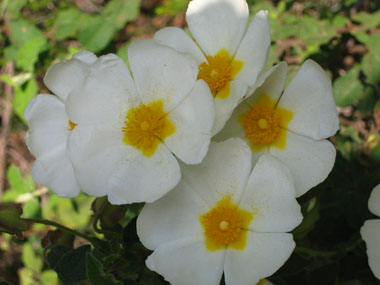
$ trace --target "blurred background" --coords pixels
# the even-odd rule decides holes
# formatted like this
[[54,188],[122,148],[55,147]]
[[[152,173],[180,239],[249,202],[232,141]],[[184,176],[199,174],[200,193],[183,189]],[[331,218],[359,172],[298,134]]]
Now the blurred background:
[[[341,130],[331,139],[337,149],[337,159],[334,169],[327,180],[299,199],[305,217],[304,221],[294,232],[297,248],[287,263],[270,279],[276,284],[378,284],[368,267],[365,245],[361,240],[359,230],[365,219],[374,218],[368,211],[367,203],[370,192],[380,179],[380,1],[327,0],[319,1],[296,1],[290,0],[272,1],[248,0],[252,18],[259,9],[269,10],[272,39],[268,67],[283,60],[290,65],[288,77],[288,83],[305,59],[312,58],[324,68],[332,80],[334,96],[337,104],[341,123]],[[0,201],[21,203],[23,207],[23,217],[49,219],[83,232],[89,231],[92,213],[91,206],[94,199],[83,194],[74,199],[59,198],[45,187],[34,183],[30,174],[33,158],[26,148],[24,138],[27,127],[23,113],[30,100],[38,93],[49,93],[42,80],[47,69],[52,64],[70,58],[76,52],[85,49],[95,52],[98,56],[114,52],[127,62],[127,49],[130,42],[136,38],[151,37],[158,29],[168,26],[186,28],[185,12],[188,0],[73,0],[69,1],[49,0],[1,0],[0,5],[0,105],[1,126],[0,135]],[[46,243],[49,238],[46,234],[51,227],[35,225],[21,237],[17,239],[7,234],[0,234],[0,279],[17,284],[58,284],[57,274],[45,264],[41,241]],[[162,284],[139,280],[136,284]],[[74,243],[83,244],[83,240],[78,239]]]

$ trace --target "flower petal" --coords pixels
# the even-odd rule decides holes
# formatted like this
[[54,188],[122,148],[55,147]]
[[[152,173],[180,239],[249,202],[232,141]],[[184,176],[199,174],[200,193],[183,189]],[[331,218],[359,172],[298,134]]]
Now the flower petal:
[[76,87],[66,101],[66,111],[70,120],[77,124],[99,123],[103,123],[107,122],[111,125],[117,122],[120,124],[125,120],[125,115],[130,106],[137,104],[138,100],[135,86],[129,71],[122,59],[113,54],[109,54],[99,58],[93,65],[92,70],[81,86]]
[[66,144],[67,138],[69,132],[68,127],[68,119],[66,115],[63,102],[55,96],[51,95],[44,95],[40,94],[31,100],[26,109],[24,114],[29,126],[28,136],[26,142],[31,153],[37,158],[42,155],[55,149],[55,148]]
[[241,199],[239,206],[253,213],[254,217],[249,226],[249,228],[256,232],[283,232],[290,231],[302,222],[302,215],[300,211],[300,207],[295,198],[295,191],[292,178],[288,169],[277,159],[270,155],[263,155],[256,164],[249,179],[246,189]]
[[144,246],[152,250],[167,242],[171,242],[188,237],[203,238],[203,230],[199,218],[207,209],[203,200],[193,191],[185,180],[181,180],[181,182],[171,191],[166,195],[154,203],[146,203],[137,220],[137,232],[140,239]]
[[[136,149],[132,149],[135,153],[133,157],[123,157],[117,167],[113,172],[108,182],[108,198],[111,204],[126,204],[140,202],[153,202],[158,199],[171,190],[177,185],[181,177],[180,168],[176,159],[169,151],[165,145],[160,144],[152,157],[147,157]],[[132,152],[129,148],[128,152]]]
[[190,30],[196,41],[204,52],[205,54],[213,56],[219,51],[224,48],[232,55],[234,54],[246,30],[249,14],[248,6],[245,0],[211,0],[207,1],[201,0],[192,0],[189,4],[186,14],[186,19]]
[[226,254],[224,268],[225,279],[226,285],[245,285],[256,284],[261,279],[271,275],[277,271],[286,261],[290,256],[295,246],[293,239],[291,234],[283,233],[260,233],[248,232],[247,239],[247,244],[245,249],[240,251],[241,250],[228,249]]
[[251,107],[254,103],[254,102],[260,95],[265,94],[276,102],[278,101],[281,95],[285,85],[287,72],[287,64],[284,62],[280,62],[280,63],[272,67],[262,75],[265,79],[261,86],[258,87],[251,96],[250,96],[250,92],[246,94],[251,97],[246,99],[246,101]]
[[68,158],[66,154],[66,141],[59,146],[60,147],[56,147],[51,151],[47,151],[35,161],[32,170],[32,176],[35,181],[40,184],[45,185],[52,189],[58,196],[70,198],[78,195],[80,191],[76,181],[71,163]]
[[179,106],[170,113],[169,117],[177,128],[174,134],[166,138],[164,142],[171,151],[180,159],[187,164],[196,164],[201,162],[207,152],[211,136],[211,129],[213,125],[215,117],[215,109],[212,96],[208,86],[203,80],[198,80],[190,93]]
[[196,61],[198,65],[207,60],[204,55],[200,49],[196,44],[182,29],[174,27],[168,27],[158,30],[154,35],[154,40],[160,44],[163,45],[169,46],[180,52],[190,54]]
[[[380,184],[379,184],[372,190],[368,203],[369,210],[374,214],[380,217]],[[380,243],[379,241],[379,245],[380,247]]]
[[152,39],[142,39],[134,41],[129,47],[128,52],[129,61],[134,79],[142,102],[146,104],[158,100],[163,99],[165,111],[168,112],[175,108],[189,93],[195,84],[198,71],[198,67],[195,61],[188,56],[180,53],[169,47],[160,45]]
[[293,118],[288,125],[288,129],[296,133],[304,135],[317,140],[327,138],[335,134],[339,127],[339,122],[338,115],[332,93],[331,81],[321,67],[312,60],[307,60],[301,67],[295,77],[290,83],[280,100],[279,105],[293,112]]
[[66,100],[67,97],[71,91],[83,81],[85,77],[89,74],[91,67],[90,65],[97,59],[96,55],[87,51],[83,51],[74,55],[71,60],[58,63],[54,64],[50,66],[44,78],[44,82],[47,87],[55,94],[59,96],[62,100]]
[[225,140],[234,137],[245,139],[245,134],[243,126],[240,122],[239,119],[240,115],[247,111],[249,108],[250,110],[250,105],[248,105],[246,101],[244,101],[240,104],[239,104],[233,112],[230,118],[220,132],[216,134],[213,138],[213,141],[217,141],[217,142]]
[[227,121],[230,117],[234,109],[235,109],[239,102],[246,92],[248,86],[244,83],[238,80],[233,80],[230,85],[230,95],[226,98],[221,98],[215,97],[214,100],[216,114],[215,115],[215,120],[212,132],[213,135],[217,134],[224,126]]
[[367,249],[368,261],[370,267],[376,278],[380,279],[380,222],[380,218],[375,220],[367,220],[362,227],[360,231],[362,237],[366,244]]
[[306,193],[307,191],[325,180],[332,169],[335,161],[336,151],[333,145],[327,140],[316,141],[304,136],[300,136],[288,131],[286,137],[286,144],[285,149],[279,149],[274,147],[270,148],[269,154],[270,153],[280,159],[289,169],[291,171],[295,186],[296,192],[296,198]]
[[191,189],[197,193],[211,208],[224,196],[231,196],[235,202],[239,200],[246,186],[251,169],[251,153],[249,148],[241,139],[230,139],[226,141],[218,143],[211,143],[207,154],[201,164],[195,166],[181,165],[183,179],[188,183]]
[[270,29],[267,11],[261,11],[256,14],[251,23],[238,48],[234,59],[242,61],[244,64],[242,69],[235,78],[243,81],[250,86],[254,85],[260,72],[266,67],[270,44]]
[[223,272],[223,264],[225,252],[226,251],[222,250],[212,252],[207,250],[203,238],[186,238],[173,242],[165,243],[156,249],[148,258],[146,262],[148,268],[162,275],[166,280],[172,284],[191,285],[195,284],[200,285],[219,285]]
[[117,132],[108,126],[94,125],[78,125],[70,132],[68,143],[68,154],[74,168],[79,186],[86,193],[95,196],[103,196],[107,194],[108,182],[109,178],[114,172],[121,160],[126,159],[134,155],[127,151],[131,148],[123,144],[122,139],[122,132]]

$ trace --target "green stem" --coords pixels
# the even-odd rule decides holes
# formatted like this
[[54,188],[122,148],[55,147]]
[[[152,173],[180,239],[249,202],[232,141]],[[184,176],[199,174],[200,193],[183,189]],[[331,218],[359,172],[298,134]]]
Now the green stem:
[[295,252],[300,253],[306,254],[312,256],[317,256],[329,258],[334,256],[338,254],[337,253],[336,251],[322,251],[310,249],[311,248],[296,247]]
[[84,234],[77,231],[64,226],[55,222],[48,220],[33,218],[25,218],[24,220],[28,222],[33,223],[48,225],[53,226],[64,231],[80,237],[92,243],[92,238]]
[[308,248],[298,247],[296,247],[295,252],[301,253],[302,254],[306,254],[310,256],[317,256],[322,257],[329,258],[346,254],[347,253],[354,250],[356,247],[362,243],[362,239],[358,238],[341,246],[337,247],[337,250],[333,251],[321,251]]

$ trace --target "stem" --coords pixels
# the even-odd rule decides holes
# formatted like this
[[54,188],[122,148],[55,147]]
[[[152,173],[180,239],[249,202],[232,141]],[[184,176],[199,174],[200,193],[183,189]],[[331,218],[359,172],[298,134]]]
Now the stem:
[[356,247],[362,243],[362,238],[357,238],[359,239],[352,240],[351,242],[347,242],[343,248],[343,245],[338,247],[336,251],[321,251],[308,248],[300,247],[296,247],[295,252],[309,255],[310,256],[317,256],[321,257],[330,258],[335,256],[339,256],[343,254],[343,255],[349,252],[354,250]]
[[329,258],[334,256],[338,254],[337,253],[336,251],[320,251],[308,248],[298,247],[296,247],[295,252],[300,253],[306,254],[312,256],[317,256]]
[[28,222],[33,223],[48,225],[53,226],[64,231],[80,237],[86,240],[91,243],[93,241],[91,237],[89,237],[86,235],[77,231],[66,227],[62,225],[52,221],[42,219],[30,218],[25,218],[24,220]]

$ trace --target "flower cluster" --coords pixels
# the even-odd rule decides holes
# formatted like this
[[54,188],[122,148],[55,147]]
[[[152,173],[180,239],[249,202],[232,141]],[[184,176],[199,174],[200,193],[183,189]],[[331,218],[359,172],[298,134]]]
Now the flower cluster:
[[277,271],[290,256],[295,246],[291,232],[303,219],[296,198],[324,180],[332,169],[335,159],[335,148],[327,139],[338,131],[339,123],[330,81],[323,70],[313,60],[307,60],[301,67],[294,79],[284,91],[287,69],[286,63],[281,63],[265,71],[270,43],[270,31],[267,11],[259,11],[248,25],[249,12],[246,0],[194,0],[189,3],[186,17],[193,39],[179,28],[166,28],[157,32],[152,39],[139,39],[130,44],[128,51],[129,68],[116,55],[110,54],[99,57],[86,51],[75,54],[71,60],[52,65],[47,72],[43,82],[56,95],[41,94],[31,101],[24,114],[30,128],[25,139],[29,148],[36,158],[32,173],[36,182],[46,185],[61,197],[74,197],[81,191],[96,197],[107,196],[111,204],[146,203],[137,220],[137,232],[143,245],[153,251],[146,262],[148,268],[160,274],[172,284],[219,284],[223,274],[226,284],[254,284]]

